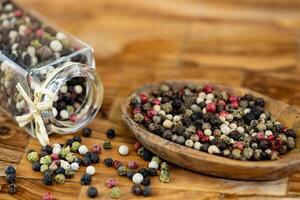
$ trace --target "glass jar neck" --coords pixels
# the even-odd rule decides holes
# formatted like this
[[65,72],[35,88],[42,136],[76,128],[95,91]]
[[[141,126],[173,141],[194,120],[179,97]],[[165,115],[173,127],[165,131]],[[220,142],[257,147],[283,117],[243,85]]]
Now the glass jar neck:
[[[73,133],[77,131],[85,126],[94,118],[101,106],[103,98],[103,87],[101,82],[99,78],[96,74],[94,69],[84,64],[75,62],[67,62],[62,65],[56,68],[51,73],[47,79],[44,84],[46,88],[56,94],[60,100],[60,104],[64,104],[64,97],[61,98],[61,91],[66,90],[62,88],[68,88],[66,84],[75,80],[80,80],[84,85],[84,87],[80,87],[80,92],[85,94],[81,96],[80,104],[77,103],[76,109],[69,105],[69,108],[73,109],[74,112],[68,117],[62,116],[71,114],[65,109],[61,110],[55,107],[51,110],[42,113],[43,118],[47,125],[47,129],[52,132],[63,134]],[[67,97],[67,101],[74,102],[72,95],[67,94],[72,97]],[[46,96],[43,98],[47,98]]]

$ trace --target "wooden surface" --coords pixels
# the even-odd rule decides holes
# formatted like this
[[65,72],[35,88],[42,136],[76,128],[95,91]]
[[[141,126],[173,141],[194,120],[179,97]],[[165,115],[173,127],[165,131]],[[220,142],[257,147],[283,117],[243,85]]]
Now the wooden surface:
[[[198,0],[163,0],[159,1],[141,0],[51,0],[17,0],[21,4],[38,11],[71,33],[79,37],[94,47],[98,70],[105,87],[104,103],[98,116],[90,125],[94,131],[93,137],[83,141],[88,145],[101,142],[105,137],[104,132],[111,127],[117,129],[117,136],[113,142],[114,149],[103,152],[102,159],[109,156],[127,161],[133,158],[145,164],[132,150],[127,158],[118,156],[116,148],[119,144],[125,143],[131,146],[135,141],[134,136],[125,127],[121,121],[120,104],[134,89],[147,82],[168,79],[206,79],[218,83],[247,87],[300,108],[300,72],[299,61],[300,0]],[[154,195],[146,199],[212,199],[245,200],[264,199],[269,200],[286,199],[291,200],[300,199],[300,170],[287,178],[269,182],[237,181],[217,178],[191,172],[171,165],[171,184],[161,184],[157,179],[153,180]],[[41,199],[41,195],[47,191],[52,191],[56,199],[86,199],[86,187],[79,184],[80,175],[63,185],[45,187],[41,182],[41,175],[31,170],[24,153],[26,149],[39,148],[38,143],[27,134],[6,118],[0,118],[1,123],[9,124],[12,130],[9,134],[0,135],[0,185],[4,188],[0,193],[0,199]],[[104,186],[104,181],[109,177],[117,177],[124,194],[122,199],[135,199],[129,192],[131,184],[129,180],[117,176],[115,170],[106,168],[101,164],[96,165],[97,171],[93,185],[99,189],[100,193],[99,199],[109,199],[108,190]],[[17,165],[19,191],[17,195],[9,196],[5,193],[4,175],[3,168],[9,164]],[[62,136],[53,135],[51,141],[62,141],[70,136]]]
[[[142,93],[151,96],[152,92],[166,82],[157,82],[143,85],[135,90],[130,96],[125,99],[121,106],[122,118],[126,125],[140,142],[147,148],[157,155],[171,163],[175,164],[184,168],[205,174],[224,178],[228,178],[238,180],[254,180],[258,181],[275,180],[286,177],[299,169],[300,161],[300,120],[300,110],[281,101],[275,100],[264,95],[242,87],[235,87],[224,85],[211,83],[217,91],[225,91],[240,96],[251,93],[256,97],[260,97],[265,99],[266,103],[265,107],[271,115],[288,127],[294,128],[298,132],[298,136],[296,139],[296,148],[276,161],[262,161],[258,162],[248,161],[242,161],[225,158],[217,155],[213,155],[186,147],[165,139],[148,131],[144,126],[134,121],[132,114],[132,108],[130,104],[132,99]],[[176,88],[182,88],[188,84],[191,83],[202,85],[208,84],[208,81],[204,80],[199,81],[185,80],[181,80],[173,81],[171,80],[166,83],[168,83]]]

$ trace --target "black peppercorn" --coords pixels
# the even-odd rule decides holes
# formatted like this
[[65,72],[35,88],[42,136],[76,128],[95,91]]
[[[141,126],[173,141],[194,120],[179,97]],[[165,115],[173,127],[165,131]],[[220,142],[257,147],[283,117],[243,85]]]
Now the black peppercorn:
[[84,165],[85,167],[91,165],[92,163],[91,159],[88,157],[84,156],[82,160],[83,167]]
[[55,172],[57,173],[55,174],[65,174],[65,169],[62,167],[58,167],[60,168],[57,168]]
[[148,171],[149,176],[157,176],[157,170],[154,168],[149,168]]
[[134,184],[131,189],[131,190],[133,194],[138,196],[142,194],[142,187],[140,185],[136,184]]
[[79,136],[74,136],[73,139],[74,143],[75,141],[80,142],[81,142],[81,137]]
[[269,144],[267,140],[261,140],[258,145],[258,148],[263,150],[267,149]]
[[127,170],[127,175],[126,173],[127,179],[128,177],[131,181],[132,179],[132,178],[135,173],[135,172],[131,170]]
[[182,103],[180,99],[177,99],[173,100],[171,104],[173,109],[177,110],[181,108]]
[[99,154],[93,153],[92,153],[90,157],[91,162],[94,164],[99,163],[100,159],[98,155]]
[[67,146],[71,146],[74,141],[72,140],[74,139],[68,139],[65,144]]
[[79,164],[77,165],[82,165],[82,159],[78,157],[76,157],[74,161],[75,162]]
[[150,186],[145,186],[143,190],[143,192],[142,192],[145,197],[150,196],[152,193],[152,188],[151,190]]
[[261,154],[261,160],[268,160],[269,158],[269,156],[264,150]]
[[248,113],[244,115],[244,119],[247,124],[250,124],[251,121],[255,119],[255,117],[253,113]]
[[280,124],[274,124],[274,132],[282,132],[282,125]]
[[229,134],[229,138],[230,137],[236,141],[240,139],[242,136],[243,135],[239,132],[237,131],[233,131]]
[[111,128],[107,130],[106,133],[107,137],[111,139],[113,139],[115,136],[115,130]]
[[8,187],[8,193],[11,194],[15,194],[17,191],[17,185],[13,183],[11,184],[9,184]]
[[98,192],[96,188],[91,186],[92,187],[89,187],[87,191],[87,195],[91,198],[95,198],[98,194]]
[[245,94],[242,98],[244,100],[251,101],[255,98],[254,97],[253,95],[248,93],[249,94]]
[[49,154],[52,154],[52,147],[49,145],[44,146],[42,147],[42,151],[46,151],[48,155]]
[[207,143],[205,143],[201,145],[201,151],[207,152],[209,147],[209,144]]
[[147,149],[145,148],[142,156],[144,160],[149,161],[152,159],[153,155],[153,153]]
[[144,178],[141,184],[145,186],[149,186],[151,184],[151,180],[149,176],[148,176],[144,177]]
[[15,183],[16,179],[16,175],[14,174],[6,174],[6,177],[5,178],[7,183],[12,184],[10,183]]
[[47,151],[45,150],[41,150],[39,154],[40,157],[43,157],[49,155]]
[[81,184],[84,185],[89,185],[92,181],[92,176],[88,174],[84,174],[81,179]]
[[15,174],[16,172],[15,168],[14,167],[10,165],[10,166],[7,167],[5,171],[6,174]]
[[104,161],[105,166],[110,167],[112,167],[113,163],[113,159],[111,158],[105,158]]
[[84,154],[83,157],[91,158],[92,153],[90,152],[88,152]]
[[259,98],[255,99],[254,103],[255,101],[255,105],[258,105],[262,107],[265,105],[265,102],[263,98]]
[[32,169],[37,172],[41,170],[40,169],[41,165],[39,161],[35,161],[37,162],[33,162],[32,165]]
[[142,174],[144,178],[145,177],[149,175],[148,173],[148,170],[145,168],[140,168],[138,171],[138,173]]
[[44,173],[43,179],[43,183],[46,185],[52,185],[53,183],[53,177],[51,173],[45,172],[47,173]]
[[285,132],[285,133],[287,137],[291,137],[295,138],[296,136],[296,132],[292,129],[287,129]]
[[83,129],[82,132],[82,136],[85,137],[90,137],[92,133],[92,129],[87,127]]

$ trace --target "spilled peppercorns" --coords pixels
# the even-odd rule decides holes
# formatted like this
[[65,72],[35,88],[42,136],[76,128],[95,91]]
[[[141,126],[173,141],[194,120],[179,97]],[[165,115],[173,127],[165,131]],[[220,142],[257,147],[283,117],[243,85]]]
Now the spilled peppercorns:
[[[242,96],[236,96],[225,91],[221,91],[215,90],[213,86],[209,84],[205,85],[187,84],[185,85],[163,84],[155,88],[149,94],[141,93],[131,99],[131,106],[134,121],[144,125],[151,132],[163,138],[196,150],[207,152],[211,154],[219,155],[233,159],[258,161],[259,160],[274,160],[279,159],[279,155],[283,155],[295,148],[295,142],[296,132],[292,129],[286,128],[273,116],[264,108],[266,103],[264,99],[259,97],[255,97],[251,94],[246,94]],[[143,155],[144,159],[149,160],[151,156],[145,149],[138,148],[139,154]],[[161,177],[161,180],[168,181],[167,178]],[[163,174],[167,174],[167,170],[163,170]]]

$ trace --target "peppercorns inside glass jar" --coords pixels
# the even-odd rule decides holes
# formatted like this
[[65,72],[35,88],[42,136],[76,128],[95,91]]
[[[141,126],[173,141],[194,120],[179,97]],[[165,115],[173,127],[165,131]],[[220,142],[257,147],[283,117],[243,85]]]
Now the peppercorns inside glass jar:
[[90,46],[63,32],[51,25],[39,16],[28,12],[10,0],[0,2],[0,30],[1,34],[0,47],[1,51],[0,56],[0,104],[1,110],[14,119],[31,135],[38,138],[43,146],[48,143],[48,134],[55,132],[64,134],[68,133],[72,133],[83,127],[95,116],[101,105],[103,96],[103,91],[102,84],[96,73],[93,55],[93,50]]

